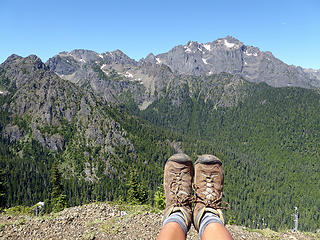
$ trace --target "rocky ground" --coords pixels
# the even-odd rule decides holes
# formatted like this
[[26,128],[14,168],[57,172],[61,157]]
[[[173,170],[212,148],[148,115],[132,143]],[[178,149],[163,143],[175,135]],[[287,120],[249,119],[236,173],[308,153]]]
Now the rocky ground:
[[[110,203],[92,203],[83,206],[68,208],[58,213],[36,217],[28,215],[11,215],[3,213],[0,216],[0,239],[81,239],[85,240],[94,239],[155,239],[161,227],[161,212],[147,206],[139,206],[117,205]],[[320,239],[320,234],[310,233],[275,232],[268,229],[260,230],[254,230],[248,229],[238,226],[226,226],[235,240],[254,239],[264,240],[269,239],[307,240]],[[188,235],[188,240],[195,239],[199,239],[198,235],[193,226]]]

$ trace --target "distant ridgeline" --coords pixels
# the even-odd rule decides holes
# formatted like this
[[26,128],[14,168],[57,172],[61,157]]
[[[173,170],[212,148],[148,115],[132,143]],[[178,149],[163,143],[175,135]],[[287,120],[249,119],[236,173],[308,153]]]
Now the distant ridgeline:
[[[225,173],[224,199],[230,203],[232,209],[226,212],[227,219],[232,217],[238,225],[276,229],[293,228],[294,206],[298,207],[300,215],[299,230],[316,230],[320,225],[320,140],[320,99],[319,90],[292,87],[274,88],[262,83],[251,83],[239,76],[226,73],[195,76],[175,73],[168,67],[154,63],[143,62],[139,65],[124,58],[119,51],[117,61],[125,59],[126,63],[112,64],[102,57],[100,62],[80,66],[70,55],[64,53],[66,68],[60,70],[59,76],[34,55],[24,58],[14,55],[0,66],[0,118],[1,142],[0,146],[1,182],[5,186],[6,206],[29,205],[49,199],[52,191],[51,169],[54,162],[58,165],[63,177],[62,181],[68,205],[73,206],[96,200],[129,200],[128,191],[134,174],[140,188],[146,192],[146,200],[151,204],[156,190],[161,186],[165,161],[170,155],[181,149],[195,160],[197,155],[208,153],[216,154],[223,162]],[[133,82],[129,73],[125,76],[119,73],[120,65],[124,69],[132,64],[143,77],[147,76],[158,81],[140,84]],[[78,66],[83,82],[60,78],[73,72]]]

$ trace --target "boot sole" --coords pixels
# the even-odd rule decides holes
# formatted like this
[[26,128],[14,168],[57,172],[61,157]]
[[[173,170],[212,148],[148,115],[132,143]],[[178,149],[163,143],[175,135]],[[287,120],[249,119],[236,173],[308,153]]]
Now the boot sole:
[[204,155],[199,156],[196,162],[194,163],[196,164],[200,164],[198,163],[205,164],[218,164],[222,165],[222,164],[221,160],[217,158],[217,157],[213,155],[206,154]]

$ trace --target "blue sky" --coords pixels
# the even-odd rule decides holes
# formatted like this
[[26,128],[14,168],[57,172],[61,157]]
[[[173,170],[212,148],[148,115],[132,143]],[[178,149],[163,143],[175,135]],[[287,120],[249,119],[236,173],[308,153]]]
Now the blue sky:
[[0,62],[4,61],[8,56],[14,53],[23,56],[36,54],[44,61],[62,51],[68,51],[81,48],[102,52],[120,49],[130,57],[138,60],[151,52],[157,54],[168,51],[173,47],[180,44],[186,44],[189,40],[201,42],[210,42],[222,37],[230,35],[238,39],[247,45],[257,46],[264,51],[270,51],[278,58],[287,63],[309,68],[320,69],[320,0],[298,0],[238,1],[232,0],[220,1],[179,1],[155,0],[141,1],[137,0],[125,1],[118,0],[108,1],[91,0],[83,1],[57,0],[53,1],[25,0],[0,0]]

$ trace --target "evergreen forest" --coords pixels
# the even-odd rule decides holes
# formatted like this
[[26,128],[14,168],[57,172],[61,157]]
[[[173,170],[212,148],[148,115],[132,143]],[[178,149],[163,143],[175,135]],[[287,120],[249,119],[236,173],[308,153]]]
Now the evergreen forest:
[[[111,154],[103,151],[101,145],[94,143],[92,147],[76,144],[82,141],[83,136],[78,132],[85,127],[86,120],[77,118],[73,121],[61,120],[58,125],[43,125],[38,128],[47,134],[60,134],[66,141],[62,148],[55,151],[42,145],[33,134],[32,115],[14,115],[8,112],[8,107],[15,99],[16,90],[12,90],[8,95],[0,95],[1,112],[0,117],[0,163],[1,167],[0,180],[0,198],[2,207],[10,207],[20,205],[31,206],[41,201],[56,201],[56,206],[73,206],[95,201],[124,201],[154,204],[154,195],[162,184],[165,161],[180,148],[195,161],[198,155],[207,153],[216,155],[222,160],[225,171],[224,201],[230,202],[231,209],[225,212],[227,220],[232,219],[236,224],[256,228],[288,229],[293,228],[293,208],[297,205],[300,215],[299,229],[307,231],[316,231],[320,226],[320,96],[318,90],[295,88],[273,88],[265,84],[245,83],[245,93],[237,103],[230,106],[217,105],[203,96],[200,91],[195,95],[186,94],[183,85],[180,94],[181,104],[175,105],[171,99],[168,92],[154,102],[146,110],[140,110],[134,102],[128,100],[126,104],[118,105],[106,104],[100,98],[95,99],[95,113],[117,122],[123,131],[123,137],[127,142],[123,144],[115,144]],[[4,132],[8,125],[18,126],[25,136],[18,141],[10,140]],[[91,173],[86,174],[87,163],[92,163]],[[95,160],[103,155],[109,161]],[[88,122],[95,117],[90,115]],[[88,179],[88,175],[96,177]]]

